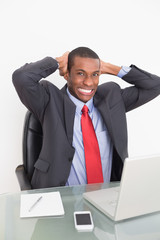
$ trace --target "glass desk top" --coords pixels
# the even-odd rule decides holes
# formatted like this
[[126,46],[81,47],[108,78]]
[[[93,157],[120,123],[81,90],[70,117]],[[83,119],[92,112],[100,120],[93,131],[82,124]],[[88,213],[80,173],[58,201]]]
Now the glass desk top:
[[[115,223],[85,200],[83,198],[82,194],[86,191],[90,191],[119,185],[117,183],[112,183],[108,184],[98,184],[69,187],[64,187],[43,189],[19,192],[18,193],[6,194],[0,195],[0,240],[49,240],[53,239],[58,240],[77,240],[81,239],[94,240],[156,240],[160,239],[160,212],[156,213]],[[64,217],[54,217],[32,218],[20,219],[20,199],[21,193],[28,194],[42,192],[50,192],[53,191],[60,191],[65,212]],[[94,224],[94,228],[92,232],[79,232],[75,229],[74,225],[73,212],[76,211],[84,211],[90,210],[92,214]]]

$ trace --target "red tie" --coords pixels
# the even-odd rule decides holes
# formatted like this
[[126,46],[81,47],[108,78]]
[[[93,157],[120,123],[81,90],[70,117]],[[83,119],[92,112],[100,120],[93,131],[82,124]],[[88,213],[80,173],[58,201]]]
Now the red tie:
[[98,183],[103,182],[103,176],[101,162],[100,153],[98,143],[94,129],[91,118],[90,117],[88,113],[88,108],[85,104],[82,110],[81,123],[83,140],[85,157],[86,167],[87,179],[87,183]]

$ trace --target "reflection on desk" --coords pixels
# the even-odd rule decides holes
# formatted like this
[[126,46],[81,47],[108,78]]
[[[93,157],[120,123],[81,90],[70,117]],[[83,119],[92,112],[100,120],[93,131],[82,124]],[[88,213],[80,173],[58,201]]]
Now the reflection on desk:
[[[70,187],[53,188],[37,190],[25,191],[24,194],[43,192],[60,191],[64,207],[65,213],[64,217],[50,217],[38,218],[20,219],[20,198],[21,192],[13,194],[5,194],[0,196],[0,224],[1,228],[0,235],[0,239],[9,240],[39,240],[43,239],[48,240],[54,239],[77,240],[81,239],[94,240],[140,240],[138,239],[145,240],[155,240],[160,239],[160,213],[157,213],[115,223],[89,203],[83,199],[82,194],[86,191],[90,191],[119,185],[116,183],[111,183],[109,184],[98,184]],[[79,232],[74,228],[73,211],[82,211],[87,210],[91,211],[94,223],[94,230],[91,232]]]

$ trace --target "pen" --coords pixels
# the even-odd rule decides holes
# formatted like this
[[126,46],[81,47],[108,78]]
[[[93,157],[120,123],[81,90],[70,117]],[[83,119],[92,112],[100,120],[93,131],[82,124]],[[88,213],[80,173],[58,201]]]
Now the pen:
[[29,212],[35,207],[42,198],[42,197],[41,195],[31,207],[30,206]]

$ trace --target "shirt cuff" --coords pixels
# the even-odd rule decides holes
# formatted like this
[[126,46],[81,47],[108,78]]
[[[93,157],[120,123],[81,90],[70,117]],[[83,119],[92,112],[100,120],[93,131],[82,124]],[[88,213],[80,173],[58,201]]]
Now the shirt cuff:
[[123,66],[122,67],[117,76],[121,78],[125,76],[131,69],[131,67]]
[[53,58],[56,60],[57,64],[57,68],[59,69],[59,62],[55,59],[57,58]]

